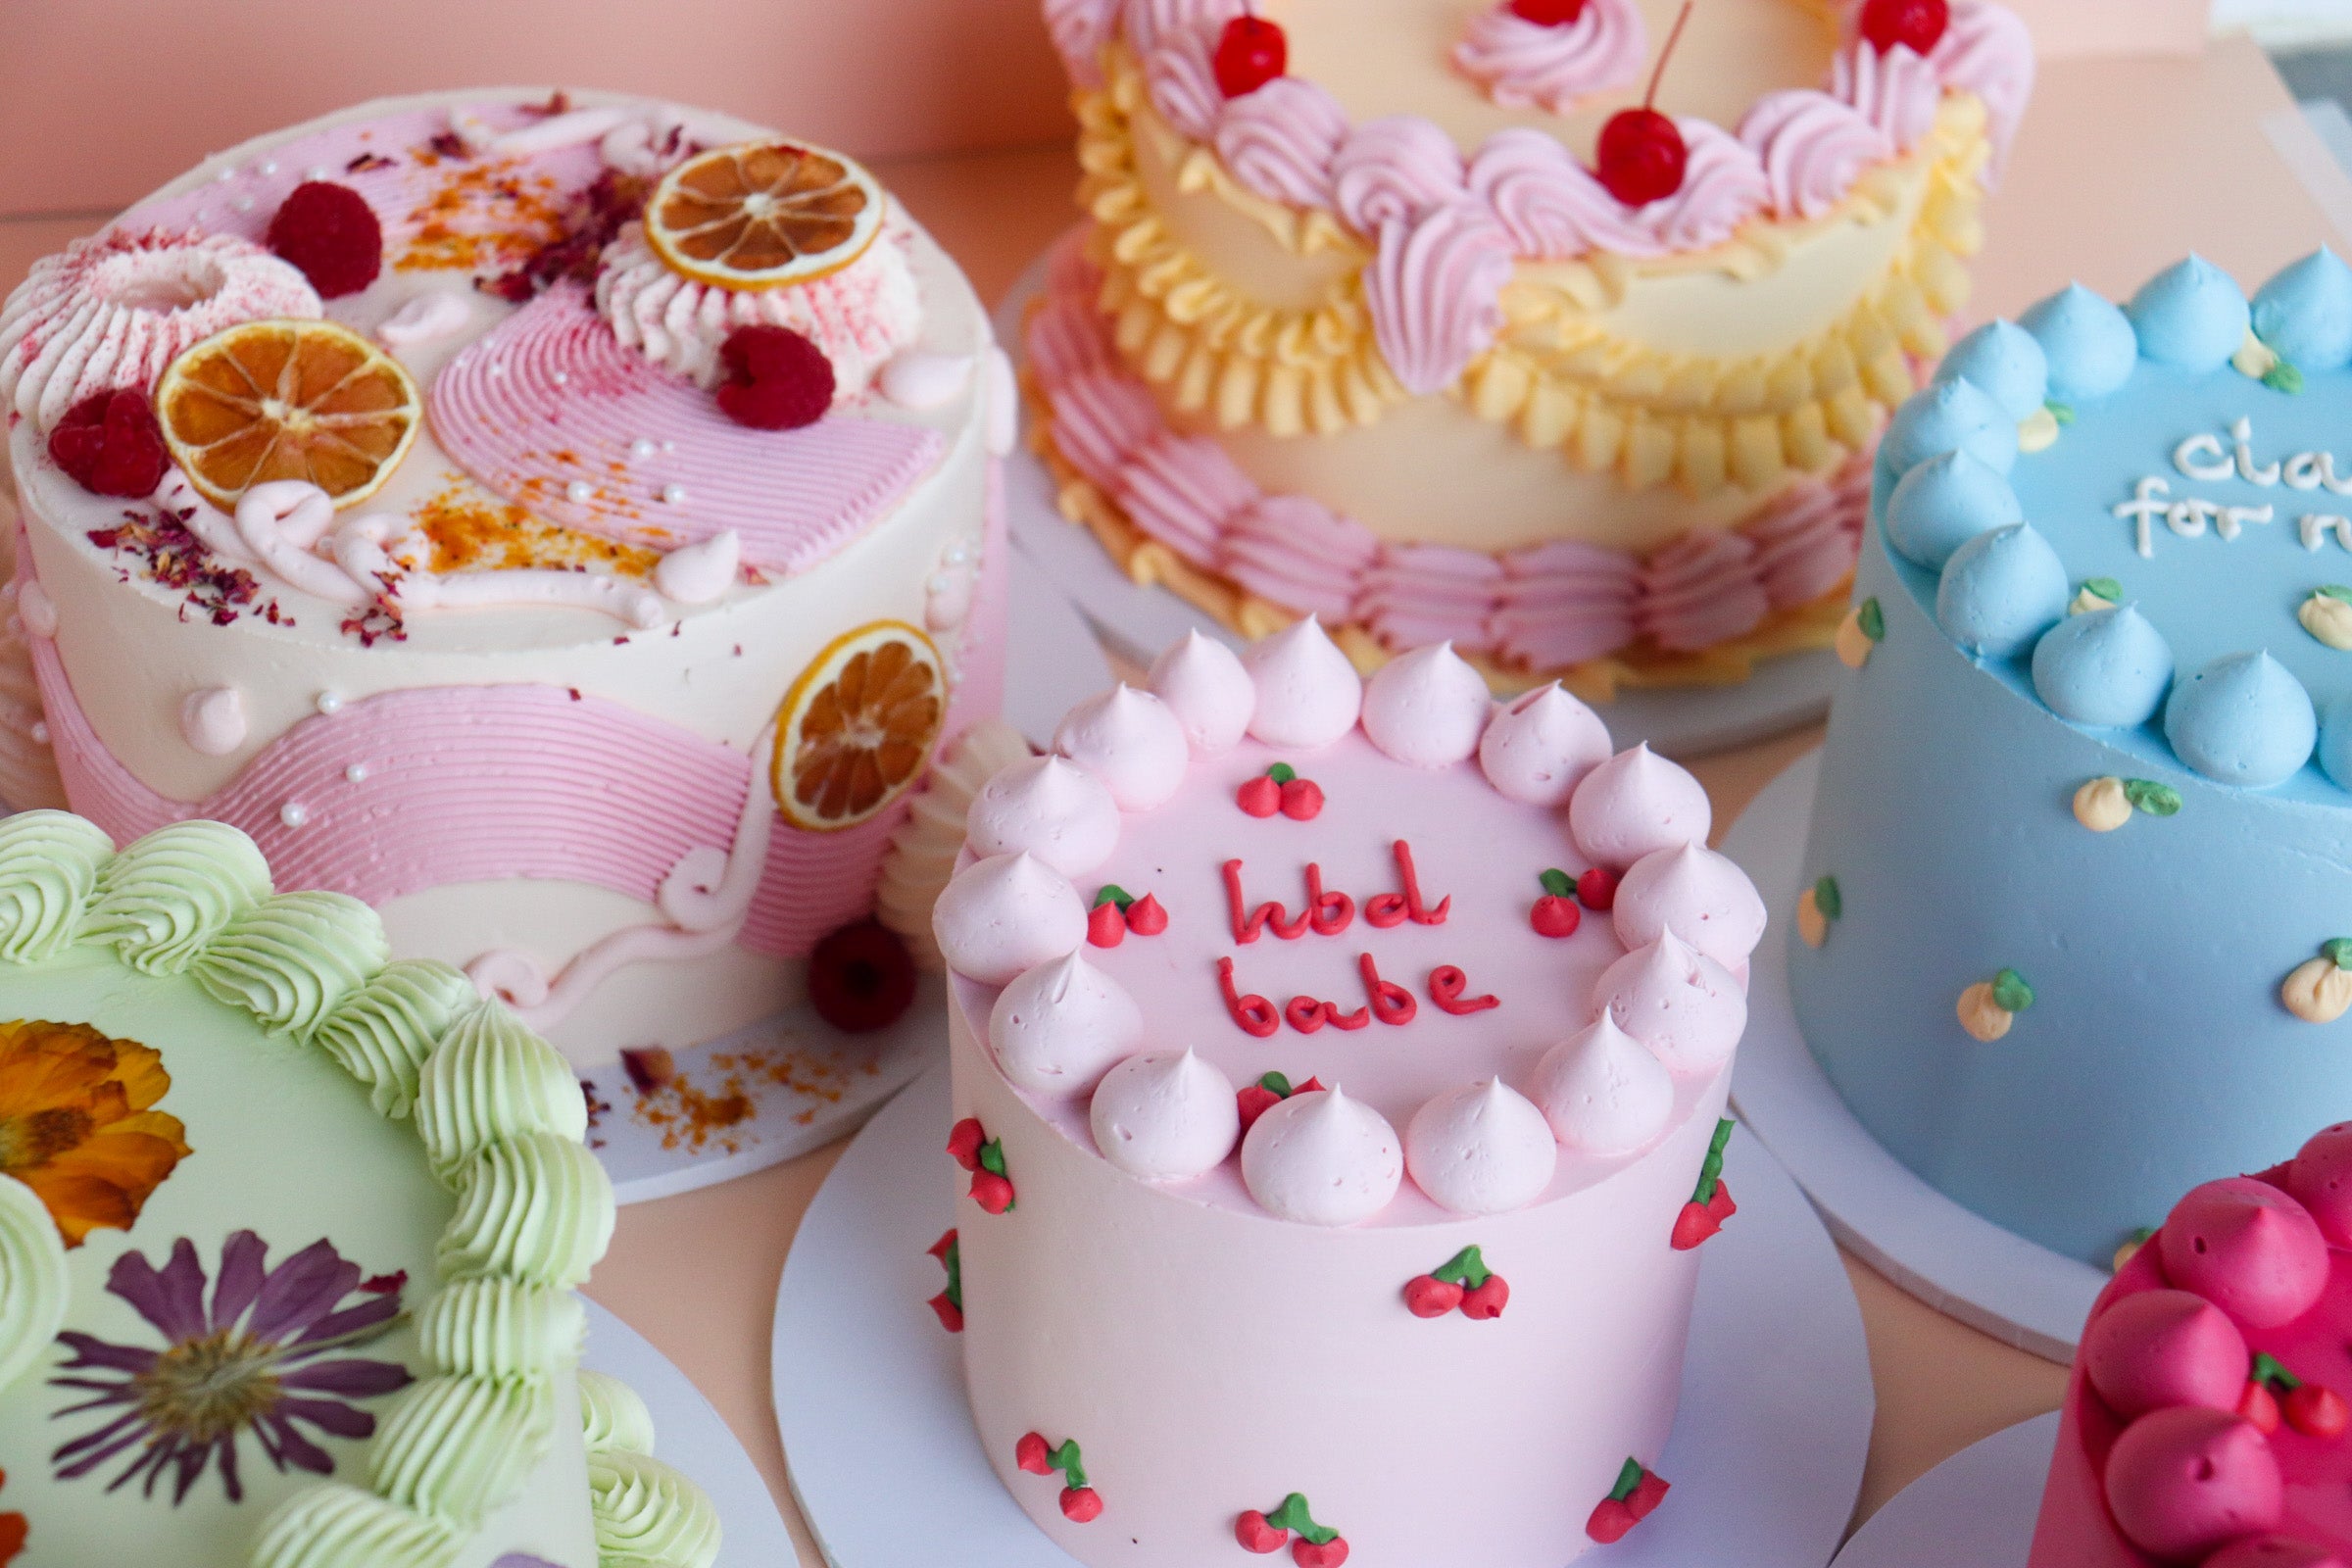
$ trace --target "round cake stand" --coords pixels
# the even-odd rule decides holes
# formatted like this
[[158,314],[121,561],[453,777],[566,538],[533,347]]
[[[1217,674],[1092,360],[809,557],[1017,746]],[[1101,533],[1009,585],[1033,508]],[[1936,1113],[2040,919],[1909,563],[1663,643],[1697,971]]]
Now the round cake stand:
[[[1005,463],[1009,532],[1026,559],[1076,605],[1117,658],[1145,667],[1165,648],[1196,628],[1240,649],[1246,640],[1160,584],[1137,584],[1103,552],[1089,531],[1064,519],[1054,506],[1055,485],[1045,464],[1024,439]],[[1624,692],[1600,710],[1618,746],[1645,742],[1663,754],[1686,759],[1728,750],[1777,735],[1825,715],[1841,667],[1827,650],[1760,662],[1752,678],[1739,685]],[[997,335],[1018,365],[1023,357],[1023,326],[1030,305],[1043,291],[1047,260],[1042,256],[1016,282],[994,316]]]
[[1837,1238],[1878,1272],[1932,1306],[2011,1345],[2059,1363],[2071,1362],[2079,1334],[2108,1274],[2041,1247],[1976,1214],[1935,1189],[1888,1153],[1852,1114],[1814,1057],[1796,1023],[1787,977],[1788,946],[1819,773],[1818,753],[1800,759],[1762,792],[1730,831],[1722,847],[1750,876],[1771,912],[1766,935],[1752,957],[1748,1020],[1735,1073],[1733,1101],[1742,1121],[1775,1154],[1822,1210]]
[[715,1568],[790,1568],[799,1561],[792,1540],[757,1468],[713,1407],[671,1362],[615,1315],[592,1300],[586,1301],[590,1334],[582,1365],[623,1380],[645,1400],[655,1424],[658,1455],[696,1482],[714,1502],[725,1537]]
[[[931,1071],[872,1120],[837,1165],[805,1216],[781,1280],[771,1348],[775,1404],[796,1496],[832,1568],[894,1568],[903,1563],[955,1563],[957,1568],[1073,1568],[1073,1561],[1032,1525],[990,1470],[969,1418],[956,1338],[943,1331],[926,1303],[944,1278],[926,1250],[954,1220],[953,1192],[939,1145],[950,1117],[948,1072]],[[1670,1501],[1622,1543],[1591,1558],[1611,1568],[1823,1568],[1838,1547],[1858,1493],[1875,1407],[1860,1311],[1831,1242],[1797,1188],[1753,1139],[1739,1135],[1728,1155],[1740,1212],[1705,1250],[1677,1429],[1658,1468],[1674,1483]]]
[[2009,1428],[1972,1446],[1911,1484],[1871,1518],[1836,1559],[1836,1568],[2025,1568],[2045,1479],[2055,1446],[2060,1417],[2055,1411]]
[[[618,1062],[580,1075],[591,1109],[591,1139],[623,1203],[666,1197],[750,1173],[844,1137],[942,1053],[947,1031],[943,984],[927,976],[909,1012],[885,1032],[843,1036],[803,1006],[729,1035],[672,1053],[672,1079],[642,1093]],[[1068,708],[1112,684],[1110,668],[1085,619],[1015,546],[1012,553],[1004,718],[1042,748]]]

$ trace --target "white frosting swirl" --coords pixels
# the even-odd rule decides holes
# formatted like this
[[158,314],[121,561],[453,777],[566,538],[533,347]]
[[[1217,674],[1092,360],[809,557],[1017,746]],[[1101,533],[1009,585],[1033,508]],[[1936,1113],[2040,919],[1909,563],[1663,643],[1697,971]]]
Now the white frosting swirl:
[[943,889],[933,911],[933,929],[946,961],[952,970],[986,985],[1005,985],[1030,968],[1075,952],[1087,937],[1087,909],[1073,886],[1035,856],[1024,853],[988,857],[963,869]]
[[1452,57],[1457,67],[1481,86],[1494,103],[1508,109],[1540,108],[1555,114],[1566,114],[1581,98],[1637,81],[1647,57],[1648,39],[1641,15],[1630,0],[1589,0],[1574,22],[1554,25],[1528,21],[1503,2],[1473,17]]
[[1519,698],[1495,712],[1479,743],[1478,754],[1486,778],[1499,794],[1517,803],[1552,809],[1567,804],[1585,778],[1612,756],[1612,745],[1604,722],[1589,708],[1556,682]]
[[1404,1169],[1396,1133],[1378,1112],[1334,1089],[1294,1095],[1261,1113],[1243,1141],[1242,1167],[1245,1184],[1254,1200],[1275,1217],[1298,1223],[1335,1227],[1354,1224],[1381,1212],[1396,1194]]
[[703,284],[670,270],[647,244],[640,224],[628,224],[607,250],[595,286],[596,306],[620,342],[666,368],[709,389],[723,377],[719,349],[735,327],[777,325],[805,335],[823,352],[835,371],[835,407],[864,392],[884,366],[919,335],[922,306],[903,236],[896,224],[886,220],[883,231],[858,260],[831,274],[789,287],[740,291]]
[[1739,971],[1763,935],[1768,913],[1758,893],[1743,871],[1732,860],[1696,842],[1646,855],[1626,872],[1616,893],[1613,911],[1615,932],[1629,950],[1656,941],[1671,928],[1698,951],[1730,970]]
[[1424,1103],[1409,1122],[1405,1137],[1406,1163],[1416,1185],[1440,1205],[1462,1214],[1481,1215],[1506,1213],[1531,1203],[1548,1188],[1556,1167],[1557,1146],[1544,1112],[1497,1077],[1444,1092]]
[[1578,848],[1597,864],[1619,872],[1658,850],[1705,840],[1712,826],[1711,806],[1703,789],[1689,771],[1651,752],[1644,742],[1594,767],[1576,787],[1570,803],[1570,828]]
[[1604,1009],[1595,1022],[1551,1049],[1539,1064],[1533,1086],[1534,1099],[1558,1142],[1570,1148],[1600,1158],[1631,1154],[1648,1146],[1667,1125],[1677,1097],[1672,1075],[1650,1050],[1620,1028],[1611,1012]]
[[1477,752],[1494,703],[1483,676],[1457,655],[1449,641],[1415,649],[1389,662],[1365,685],[1360,718],[1366,734],[1386,756],[1411,766],[1438,769],[1466,760]]
[[1090,1107],[1090,1123],[1099,1152],[1114,1167],[1148,1181],[1180,1180],[1201,1175],[1224,1161],[1240,1134],[1239,1104],[1233,1084],[1216,1067],[1188,1051],[1134,1055],[1108,1070],[1096,1090]]
[[1256,689],[1240,657],[1224,644],[1196,630],[1161,653],[1151,668],[1147,684],[1178,719],[1195,754],[1205,757],[1228,752],[1247,735],[1256,705]]
[[716,602],[734,585],[740,568],[741,545],[739,533],[728,528],[704,541],[675,548],[662,557],[654,570],[654,584],[664,597],[683,605],[695,606]]
[[437,288],[410,298],[375,327],[375,337],[386,346],[396,349],[416,346],[451,337],[464,329],[471,317],[467,299],[454,290]]
[[1182,724],[1157,696],[1123,684],[1076,706],[1064,716],[1054,737],[1054,750],[1102,781],[1121,809],[1147,812],[1166,803],[1182,785],[1189,761],[1189,748]]
[[1747,1011],[1743,989],[1728,970],[1667,931],[1650,944],[1628,953],[1604,971],[1595,984],[1593,1004],[1674,1072],[1686,1076],[1712,1072],[1730,1058],[1744,1029]]
[[1092,772],[1058,754],[1023,759],[991,777],[969,804],[965,817],[965,834],[974,853],[984,857],[1028,852],[1063,876],[1074,879],[1102,865],[1116,846],[1120,830],[1119,807],[1108,788]]
[[987,1034],[999,1067],[1014,1086],[1044,1096],[1065,1099],[1092,1092],[1104,1072],[1143,1044],[1144,1022],[1139,1006],[1125,989],[1074,951],[1063,958],[1035,966],[1004,988],[991,1011]]
[[1255,699],[1248,733],[1270,746],[1310,748],[1324,746],[1346,734],[1356,722],[1362,703],[1362,682],[1350,661],[1312,615],[1251,645],[1240,657],[1254,685]]

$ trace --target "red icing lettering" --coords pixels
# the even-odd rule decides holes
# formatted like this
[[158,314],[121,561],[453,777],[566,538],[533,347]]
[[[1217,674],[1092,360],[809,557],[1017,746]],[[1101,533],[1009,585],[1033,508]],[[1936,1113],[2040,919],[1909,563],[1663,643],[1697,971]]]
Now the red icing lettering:
[[1416,999],[1402,987],[1382,978],[1372,956],[1368,952],[1359,956],[1359,970],[1366,988],[1371,1012],[1383,1024],[1396,1026],[1407,1024],[1416,1016],[1418,1005]]
[[1454,1015],[1468,1014],[1499,1006],[1499,999],[1493,995],[1464,997],[1468,984],[1465,972],[1457,966],[1444,964],[1431,972],[1428,983],[1431,999],[1442,1010]]
[[1388,929],[1410,919],[1415,923],[1434,926],[1446,923],[1450,907],[1450,895],[1444,899],[1433,908],[1426,906],[1418,881],[1416,868],[1409,843],[1398,839],[1393,848],[1402,887],[1402,893],[1377,895],[1366,903],[1364,909],[1366,920],[1376,928]]
[[1327,1024],[1344,1031],[1353,1031],[1367,1027],[1372,1019],[1369,1008],[1360,1007],[1350,1012],[1343,1013],[1331,1003],[1307,996],[1291,998],[1284,1010],[1284,1016],[1291,1026],[1302,1033],[1315,1033]]
[[1311,927],[1319,935],[1332,936],[1345,931],[1353,921],[1356,909],[1354,899],[1343,891],[1326,891],[1322,884],[1322,875],[1319,864],[1310,861],[1305,870],[1306,887]]
[[1239,993],[1234,978],[1234,965],[1230,956],[1218,959],[1218,974],[1221,992],[1230,1015],[1238,1026],[1253,1037],[1264,1038],[1274,1035],[1280,1027],[1280,1015],[1264,996]]
[[1280,940],[1298,940],[1308,928],[1314,912],[1311,906],[1293,919],[1279,903],[1269,901],[1252,910],[1249,908],[1242,885],[1242,859],[1236,858],[1224,862],[1222,869],[1235,942],[1246,945],[1256,942],[1261,932],[1269,927]]

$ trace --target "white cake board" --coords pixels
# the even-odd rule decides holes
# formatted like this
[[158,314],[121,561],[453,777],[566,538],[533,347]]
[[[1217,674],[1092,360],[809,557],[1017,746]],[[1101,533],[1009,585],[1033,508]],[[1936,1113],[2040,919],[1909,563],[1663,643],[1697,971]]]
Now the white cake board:
[[[1240,649],[1245,640],[1169,589],[1136,583],[1102,551],[1090,532],[1059,515],[1053,477],[1025,436],[1005,465],[1009,532],[1026,556],[1083,613],[1117,658],[1145,667],[1165,648],[1196,628]],[[1751,679],[1739,685],[1624,693],[1599,709],[1620,747],[1645,741],[1662,754],[1684,759],[1728,750],[1783,733],[1825,715],[1841,666],[1827,650],[1764,660]],[[1013,286],[995,314],[997,335],[1018,364],[1023,356],[1023,325],[1030,304],[1043,292],[1046,259],[1041,257]],[[1031,412],[1023,407],[1024,433]]]
[[[852,1131],[943,1052],[947,1029],[944,984],[927,976],[906,1015],[886,1030],[863,1036],[843,1036],[803,1006],[718,1039],[672,1053],[679,1080],[699,1096],[740,1090],[750,1111],[726,1127],[696,1124],[675,1089],[641,1099],[618,1062],[580,1074],[593,1109],[590,1139],[624,1203],[662,1198],[741,1176],[829,1144]],[[1101,647],[1078,612],[1017,548],[1012,550],[1004,718],[1035,744],[1044,747],[1068,708],[1114,683]],[[737,1065],[717,1067],[714,1056]]]
[[1837,1558],[1836,1568],[2025,1568],[2045,1481],[2055,1447],[2060,1417],[2056,1411],[2016,1425],[1977,1443],[1917,1480],[1874,1515]]
[[586,1301],[590,1334],[582,1365],[624,1381],[645,1400],[655,1424],[658,1456],[692,1479],[711,1499],[722,1523],[723,1544],[714,1568],[793,1568],[799,1561],[792,1540],[758,1470],[716,1411],[681,1372],[619,1318],[591,1299]]
[[1732,1099],[1740,1118],[1775,1153],[1821,1209],[1838,1241],[1903,1291],[1997,1339],[2061,1364],[2069,1362],[2091,1304],[2109,1277],[2105,1272],[2023,1239],[1945,1197],[1888,1153],[1854,1116],[1815,1059],[1796,1023],[1787,977],[1787,954],[1819,772],[1818,752],[1796,761],[1759,795],[1725,838],[1724,849],[1753,880],[1771,914],[1766,936],[1753,956],[1748,1019],[1736,1069]]
[[[1074,1562],[1032,1525],[990,1470],[968,1413],[957,1344],[925,1304],[945,1278],[926,1250],[955,1220],[953,1192],[940,1149],[949,1118],[948,1072],[933,1070],[875,1117],[835,1168],[805,1215],[781,1280],[772,1342],[773,1392],[795,1495],[831,1568],[896,1568],[916,1562],[969,1568],[1073,1568]],[[1740,1212],[1704,1250],[1680,1420],[1659,1468],[1674,1484],[1669,1501],[1623,1542],[1590,1560],[1617,1568],[1823,1568],[1838,1547],[1857,1497],[1876,1406],[1860,1311],[1832,1244],[1798,1189],[1752,1138],[1739,1134],[1728,1156]]]

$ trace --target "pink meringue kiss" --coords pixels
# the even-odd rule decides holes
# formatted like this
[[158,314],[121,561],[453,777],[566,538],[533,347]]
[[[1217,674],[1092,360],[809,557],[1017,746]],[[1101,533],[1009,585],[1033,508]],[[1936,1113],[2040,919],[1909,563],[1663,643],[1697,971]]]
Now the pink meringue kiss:
[[1671,1072],[1685,1076],[1711,1073],[1729,1059],[1745,1027],[1746,1004],[1743,987],[1727,968],[1666,930],[1648,944],[1630,952],[1610,965],[1594,984],[1593,1004],[1634,1039],[1648,1049]]
[[2213,1301],[2245,1328],[2278,1328],[2298,1319],[2320,1299],[2331,1272],[2328,1245],[2313,1217],[2293,1198],[2253,1177],[2237,1177],[2199,1185],[2177,1204],[2158,1235],[2159,1255],[2170,1283]]
[[1166,803],[1182,785],[1189,762],[1189,747],[1183,726],[1158,696],[1123,684],[1069,710],[1054,736],[1054,750],[1100,779],[1122,810],[1150,811]]
[[1335,1089],[1293,1095],[1262,1113],[1242,1141],[1242,1171],[1248,1192],[1268,1213],[1293,1222],[1333,1227],[1350,1225],[1374,1216],[1393,1200],[1403,1178],[1403,1158],[1396,1132],[1378,1112]]
[[2252,1359],[2242,1335],[2225,1312],[2199,1296],[2181,1290],[2151,1290],[2122,1298],[2092,1319],[2082,1343],[2081,1359],[2090,1384],[2110,1409],[2127,1421],[2156,1409],[2187,1404],[2233,1412],[2244,1391]]
[[1409,1121],[1405,1136],[1405,1163],[1416,1185],[1439,1205],[1461,1214],[1487,1215],[1510,1212],[1535,1201],[1549,1186],[1556,1168],[1557,1145],[1543,1110],[1496,1077],[1445,1092],[1425,1102]]
[[2352,1247],[2352,1121],[2327,1127],[2308,1141],[2287,1168],[2286,1190],[2306,1208],[2330,1246]]
[[1311,615],[1252,645],[1240,657],[1255,687],[1255,705],[1248,733],[1265,744],[1278,747],[1317,748],[1338,740],[1355,724],[1362,706],[1362,682],[1350,661]]
[[933,931],[950,969],[985,985],[1004,986],[1033,967],[1074,953],[1087,938],[1087,910],[1074,887],[1037,857],[1025,853],[996,856],[976,861],[958,873],[941,893],[933,911]]
[[1098,1152],[1112,1166],[1147,1181],[1180,1180],[1199,1176],[1224,1162],[1241,1134],[1237,1091],[1223,1073],[1189,1050],[1179,1053],[1157,1053],[1131,1056],[1109,1069],[1095,1092],[1089,1117]]
[[1768,913],[1753,884],[1734,861],[1696,842],[1649,853],[1627,869],[1614,896],[1613,920],[1618,939],[1630,950],[1655,941],[1670,928],[1705,956],[1738,974],[1763,935]]
[[1102,865],[1115,848],[1121,828],[1118,807],[1108,788],[1095,775],[1063,756],[1052,755],[1022,760],[1001,770],[985,783],[966,808],[966,840],[977,856],[1030,853],[1062,876],[1074,879]]
[[1647,1147],[1667,1125],[1673,1110],[1676,1093],[1672,1075],[1649,1049],[1621,1029],[1611,1013],[1604,1009],[1592,1024],[1552,1048],[1540,1062],[1530,1090],[1558,1143],[1599,1158],[1626,1155]]
[[1410,651],[1389,662],[1364,684],[1360,719],[1368,739],[1387,756],[1409,766],[1440,768],[1465,760],[1477,752],[1494,703],[1484,678],[1445,641]]
[[1205,757],[1219,755],[1236,747],[1248,732],[1256,706],[1256,690],[1240,657],[1225,645],[1195,630],[1161,653],[1151,668],[1147,684],[1177,718],[1195,755]]
[[1062,1100],[1091,1092],[1108,1069],[1143,1044],[1144,1024],[1139,1006],[1123,987],[1073,952],[1061,959],[1039,964],[1012,981],[1000,995],[989,1016],[988,1038],[998,1065],[1016,1088]]
[[1611,758],[1613,747],[1604,723],[1592,710],[1556,682],[1517,699],[1493,716],[1477,749],[1483,772],[1499,794],[1517,803],[1545,808],[1565,806],[1586,777]]
[[1690,843],[1704,843],[1712,826],[1711,806],[1703,789],[1686,769],[1652,753],[1644,742],[1595,766],[1577,786],[1570,802],[1570,828],[1578,848],[1595,863],[1620,872],[1649,854]]
[[2178,1406],[2141,1415],[2117,1439],[2106,1462],[2105,1489],[2110,1512],[2125,1535],[2140,1548],[2168,1561],[2194,1561],[2237,1537],[2277,1527],[2283,1510],[2283,1485],[2278,1462],[2268,1441],[2256,1427],[2231,1413],[2193,1406]]

